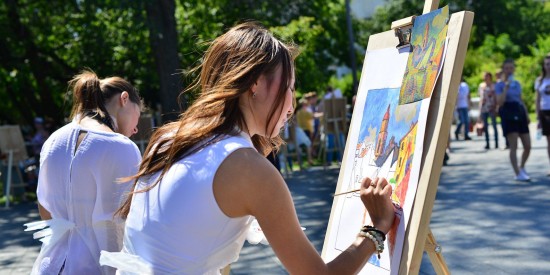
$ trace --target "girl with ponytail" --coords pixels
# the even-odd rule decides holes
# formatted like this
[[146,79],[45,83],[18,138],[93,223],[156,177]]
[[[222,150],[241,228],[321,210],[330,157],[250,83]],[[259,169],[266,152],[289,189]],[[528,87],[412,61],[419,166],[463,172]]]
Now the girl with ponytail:
[[129,137],[137,132],[137,125],[142,107],[141,100],[137,90],[127,81],[119,77],[99,79],[95,73],[89,70],[85,70],[73,78],[68,84],[73,96],[72,122],[59,129],[50,136],[42,148],[37,193],[39,210],[42,221],[26,224],[28,230],[43,230],[33,235],[44,243],[33,267],[32,274],[114,274],[114,269],[99,266],[100,250],[119,251],[122,244],[123,220],[112,216],[120,204],[122,195],[130,191],[131,182],[121,183],[119,179],[136,174],[141,157],[139,150]]

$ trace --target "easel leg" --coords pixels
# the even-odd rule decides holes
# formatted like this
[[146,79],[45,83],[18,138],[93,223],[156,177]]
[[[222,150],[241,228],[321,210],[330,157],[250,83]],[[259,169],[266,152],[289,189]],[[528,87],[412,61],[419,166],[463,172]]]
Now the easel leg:
[[449,275],[450,272],[441,252],[441,247],[437,243],[430,229],[429,229],[424,250],[425,250],[428,255],[433,267],[435,271],[438,275]]

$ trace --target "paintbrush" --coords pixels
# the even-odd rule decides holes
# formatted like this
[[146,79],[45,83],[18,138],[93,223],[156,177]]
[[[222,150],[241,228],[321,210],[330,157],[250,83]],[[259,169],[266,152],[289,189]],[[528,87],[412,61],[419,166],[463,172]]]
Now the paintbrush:
[[352,190],[336,194],[333,195],[333,197],[346,194],[352,193],[360,191],[360,189],[354,189],[356,190]]

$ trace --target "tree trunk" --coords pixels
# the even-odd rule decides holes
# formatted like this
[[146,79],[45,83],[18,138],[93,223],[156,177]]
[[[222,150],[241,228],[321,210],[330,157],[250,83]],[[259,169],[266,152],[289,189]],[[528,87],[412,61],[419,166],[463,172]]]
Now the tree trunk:
[[[47,78],[63,79],[63,77],[56,77],[55,73],[56,71],[53,65],[49,63],[44,57],[40,55],[40,50],[33,40],[33,36],[28,27],[21,22],[20,16],[18,10],[18,2],[14,0],[5,1],[8,11],[9,26],[16,39],[23,45],[24,51],[19,64],[14,67],[25,66],[23,60],[28,60],[30,70],[39,90],[33,90],[30,82],[31,80],[29,76],[29,85],[25,88],[18,91],[23,95],[19,98],[25,98],[30,108],[26,108],[21,110],[22,115],[29,124],[32,124],[32,115],[44,116],[48,116],[52,118],[56,121],[62,121],[63,115],[55,104],[50,86],[48,85]],[[21,67],[19,71],[25,71]]]
[[147,21],[150,34],[149,35],[150,43],[158,73],[160,82],[160,99],[162,108],[163,122],[176,120],[181,112],[185,108],[184,101],[180,109],[178,102],[178,95],[182,89],[182,79],[177,70],[181,68],[178,55],[178,50],[177,35],[175,17],[175,0],[157,0],[155,1],[147,1],[145,5],[147,14]]

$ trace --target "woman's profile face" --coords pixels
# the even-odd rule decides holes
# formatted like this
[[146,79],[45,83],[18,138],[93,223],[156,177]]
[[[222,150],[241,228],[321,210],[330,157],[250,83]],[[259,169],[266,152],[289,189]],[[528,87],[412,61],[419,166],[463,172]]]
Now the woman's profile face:
[[288,88],[286,89],[283,103],[279,110],[276,110],[270,121],[267,120],[272,106],[277,105],[277,98],[280,85],[285,85],[285,83],[281,83],[282,77],[282,67],[279,66],[274,73],[272,79],[269,84],[266,76],[263,76],[258,79],[258,84],[256,88],[256,96],[253,100],[255,103],[254,113],[256,118],[256,122],[260,122],[262,125],[258,125],[258,129],[263,132],[267,123],[267,129],[268,133],[258,133],[261,135],[269,137],[271,129],[275,129],[274,130],[270,137],[276,137],[284,126],[293,110],[294,76],[294,71],[292,74]]
[[485,82],[492,82],[492,75],[490,74],[485,74],[484,78]]
[[503,73],[507,76],[509,76],[513,74],[515,70],[515,65],[512,63],[508,62],[508,63],[503,64],[503,69],[502,67]]
[[117,132],[127,137],[130,137],[138,132],[137,126],[140,118],[141,110],[140,105],[130,101],[123,106],[117,118],[117,122],[118,128]]

